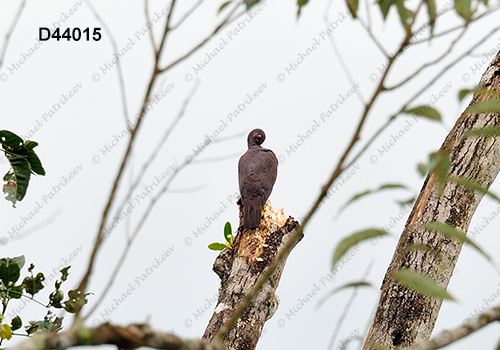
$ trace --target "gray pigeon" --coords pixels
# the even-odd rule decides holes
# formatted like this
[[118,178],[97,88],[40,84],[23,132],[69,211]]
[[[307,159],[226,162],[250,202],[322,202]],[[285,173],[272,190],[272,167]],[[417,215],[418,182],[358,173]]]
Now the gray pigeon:
[[254,129],[249,134],[247,139],[248,145],[248,150],[241,156],[238,166],[239,184],[243,208],[243,225],[244,229],[253,229],[259,226],[261,219],[261,213],[264,206],[272,191],[272,189],[277,177],[278,160],[273,152],[260,146],[264,141],[266,136],[263,130],[259,129]]

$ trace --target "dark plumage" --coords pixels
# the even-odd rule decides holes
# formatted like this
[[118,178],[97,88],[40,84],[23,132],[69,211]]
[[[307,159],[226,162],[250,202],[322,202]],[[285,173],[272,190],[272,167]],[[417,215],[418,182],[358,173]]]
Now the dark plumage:
[[241,157],[238,164],[239,184],[243,207],[243,227],[246,229],[253,229],[258,227],[260,223],[262,210],[266,202],[270,195],[277,176],[278,161],[275,155],[271,150],[263,148],[260,146],[265,140],[265,133],[260,129],[254,129],[249,134],[247,139],[248,145],[248,150]]

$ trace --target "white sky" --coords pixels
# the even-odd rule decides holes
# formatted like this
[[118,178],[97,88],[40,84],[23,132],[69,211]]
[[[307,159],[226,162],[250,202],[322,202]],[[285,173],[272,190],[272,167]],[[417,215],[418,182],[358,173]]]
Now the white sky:
[[[107,321],[124,325],[148,320],[155,329],[170,330],[183,337],[201,337],[213,310],[220,280],[210,269],[217,254],[207,249],[209,243],[222,240],[225,221],[237,226],[237,159],[246,149],[246,134],[256,126],[268,134],[264,146],[273,150],[280,159],[279,176],[270,199],[275,207],[284,207],[286,214],[300,219],[307,213],[352,135],[361,110],[360,98],[370,98],[385,60],[362,28],[348,16],[343,1],[328,7],[324,0],[313,0],[297,22],[295,2],[268,1],[236,20],[185,61],[166,73],[154,93],[162,96],[147,115],[119,192],[119,203],[167,127],[173,121],[197,79],[201,83],[185,113],[131,199],[134,209],[111,233],[99,255],[90,286],[89,309],[98,298],[127,240],[158,188],[140,196],[164,171],[166,178],[189,157],[196,159],[182,170],[151,212],[105,300],[87,320],[94,325]],[[29,1],[13,34],[0,73],[1,127],[40,143],[37,151],[48,175],[32,178],[26,198],[13,209],[8,201],[0,201],[0,223],[1,256],[23,255],[52,281],[49,273],[71,259],[71,275],[66,287],[76,287],[87,264],[101,214],[126,145],[125,125],[118,75],[109,34],[103,29],[101,41],[46,41],[34,50],[40,27],[52,27],[58,20],[63,28],[101,28],[86,2],[78,1]],[[325,349],[352,291],[339,292],[318,309],[316,304],[330,291],[348,282],[360,280],[370,263],[374,262],[367,278],[377,290],[361,289],[333,345],[336,350],[344,338],[365,332],[379,297],[378,290],[409,212],[395,203],[418,193],[423,181],[415,167],[440,145],[468,101],[458,103],[458,90],[475,85],[489,62],[482,54],[498,51],[500,36],[497,32],[436,82],[411,105],[430,103],[442,113],[443,124],[401,115],[347,172],[353,175],[346,181],[337,182],[337,189],[323,205],[305,231],[306,235],[289,257],[278,291],[281,303],[274,317],[267,322],[258,349],[308,348]],[[148,34],[140,34],[145,25],[143,2],[102,1],[93,5],[112,33],[119,51],[124,50],[121,58],[128,113],[131,120],[138,111],[151,73],[153,58]],[[499,277],[481,255],[465,246],[448,290],[460,301],[444,303],[435,331],[457,326],[500,291]],[[223,1],[208,1],[168,39],[163,65],[172,62],[207,35],[219,18],[216,11]],[[434,68],[425,71],[413,83],[378,100],[362,134],[362,143],[451,59]],[[348,234],[369,227],[390,227],[391,237],[363,243],[349,253],[350,260],[330,279],[330,263],[334,246]],[[397,83],[411,71],[441,54],[454,37],[446,36],[437,41],[407,50],[389,77],[389,83]],[[500,242],[495,217],[480,231],[475,229],[500,209],[499,204],[485,198],[471,223],[469,235],[493,257]],[[382,24],[377,10],[372,13],[375,34],[390,53],[401,36],[399,20],[391,10],[387,24]],[[453,349],[492,348],[498,343],[499,325],[492,325],[455,345]],[[339,208],[354,194],[387,183],[405,183],[412,191],[394,191],[368,197],[348,208],[335,220]],[[454,58],[498,24],[494,14],[469,31],[453,51]],[[2,42],[20,1],[0,2],[0,42]],[[165,2],[151,1],[149,5],[156,41],[163,27]],[[43,308],[31,304],[19,312],[24,321],[45,315]],[[326,33],[332,35],[349,69],[351,81],[345,75]],[[457,16],[447,12],[436,32],[461,23]],[[109,316],[105,311],[131,287],[135,288]],[[170,256],[141,281],[141,275],[168,251]],[[42,207],[11,239],[11,232],[37,207]],[[217,140],[195,157],[195,151],[209,135]],[[184,1],[175,14],[174,20],[195,1]],[[197,233],[218,210],[222,212],[198,235]],[[407,132],[390,146],[390,141],[407,125]],[[315,290],[315,295],[298,310],[299,303]],[[302,138],[315,124],[320,126],[303,142]],[[319,43],[309,55],[299,59],[315,42]],[[8,164],[2,159],[1,174],[8,172]],[[441,0],[438,10],[449,6]],[[205,162],[224,156],[224,161]],[[491,190],[500,192],[497,182]]]

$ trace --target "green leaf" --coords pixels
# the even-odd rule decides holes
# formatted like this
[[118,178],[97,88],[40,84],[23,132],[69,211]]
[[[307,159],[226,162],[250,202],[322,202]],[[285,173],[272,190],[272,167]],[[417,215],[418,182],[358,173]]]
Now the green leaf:
[[499,95],[498,91],[485,88],[485,87],[478,86],[470,89],[463,89],[459,91],[458,95],[459,101],[461,101],[468,95],[472,93],[475,94],[483,95],[493,97],[494,99],[498,99]]
[[245,6],[246,4],[247,10],[248,10],[255,5],[261,1],[259,0],[244,0]]
[[437,177],[437,186],[438,192],[440,196],[443,194],[444,188],[446,184],[449,179],[449,173],[450,163],[449,150],[441,149],[436,152],[429,155],[429,171],[434,173]]
[[499,136],[500,134],[500,126],[494,126],[492,127],[486,127],[474,129],[469,130],[464,133],[463,138],[465,138],[477,136]]
[[472,18],[471,0],[455,0],[455,10],[459,16],[463,18],[467,21],[468,21]]
[[18,264],[14,262],[10,258],[0,259],[0,279],[5,287],[7,287],[11,284],[15,284],[20,276],[20,268]]
[[349,10],[353,18],[357,18],[357,12],[359,5],[359,0],[346,0],[346,3]]
[[33,150],[33,148],[37,146],[38,142],[30,141],[29,140],[25,142],[24,147],[26,150],[26,158],[30,164],[32,172],[36,174],[44,176],[45,175],[45,171],[43,167],[39,158]]
[[405,253],[406,252],[417,251],[422,251],[431,253],[436,256],[440,256],[440,252],[437,251],[433,248],[427,245],[423,244],[412,243],[408,245],[404,248]]
[[377,0],[377,2],[379,5],[384,20],[386,20],[390,7],[393,5],[395,0]]
[[437,17],[436,7],[435,0],[425,0],[427,7],[429,19],[430,30],[431,38],[433,35],[435,25],[435,21]]
[[218,10],[218,14],[219,13],[226,7],[231,3],[233,2],[231,1],[227,1],[223,3]]
[[67,266],[60,270],[61,274],[61,281],[63,282],[67,280],[69,274],[69,270],[71,266]]
[[372,287],[374,286],[370,283],[362,280],[362,281],[353,282],[347,283],[329,292],[324,296],[321,299],[318,303],[316,307],[320,307],[328,298],[340,291],[350,288],[368,287]]
[[489,196],[493,199],[497,201],[500,201],[500,199],[497,195],[490,191],[486,188],[477,183],[467,179],[463,177],[454,177],[450,179],[460,185],[479,192],[485,194]]
[[7,200],[12,202],[14,208],[17,201],[21,201],[26,194],[31,174],[31,167],[29,162],[23,157],[18,155],[12,154],[6,154],[6,156],[9,161],[13,171],[9,171],[3,178],[6,183],[4,185],[3,192],[7,195],[6,198]]
[[343,255],[353,246],[364,240],[388,234],[385,230],[375,229],[369,229],[365,230],[356,232],[349,236],[343,239],[337,246],[334,253],[332,261],[332,266],[333,268]]
[[86,296],[90,294],[90,293],[83,294],[85,293],[83,293],[79,290],[71,290],[67,293],[69,298],[65,303],[64,309],[68,312],[71,313],[75,313],[77,309],[81,309],[88,301],[87,302]]
[[410,30],[410,20],[414,17],[414,13],[410,10],[404,6],[404,0],[395,0],[394,2],[397,8],[399,16],[400,16],[400,20],[404,28],[408,31]]
[[31,334],[37,332],[44,332],[55,333],[62,329],[62,318],[58,317],[54,317],[54,315],[46,315],[43,321],[30,321],[28,326],[25,327],[28,334]]
[[37,293],[44,288],[43,282],[45,279],[44,274],[40,272],[35,276],[24,277],[23,284],[25,287],[25,292],[33,296]]
[[297,0],[298,9],[297,14],[297,19],[300,16],[302,7],[308,4],[309,0]]
[[11,322],[11,327],[12,331],[14,331],[21,328],[22,324],[22,321],[20,317],[18,316],[14,317]]
[[14,149],[18,147],[22,146],[23,142],[22,138],[15,134],[9,131],[5,130],[0,130],[0,144],[2,144],[3,148],[3,149],[8,150]]
[[441,121],[441,116],[439,112],[435,109],[429,106],[423,105],[422,106],[418,106],[410,109],[405,110],[404,109],[402,113],[408,114],[412,114],[427,118],[432,120]]
[[9,298],[14,299],[19,299],[23,296],[24,285],[22,284],[18,285],[15,285],[9,288],[8,290],[8,294]]
[[234,239],[234,237],[232,234],[232,230],[230,222],[226,222],[225,226],[224,227],[224,236],[227,243],[232,244]]
[[489,113],[500,113],[500,100],[497,99],[491,100],[492,99],[488,100],[480,101],[474,104],[465,110],[464,113],[472,114]]
[[463,233],[454,227],[450,225],[442,223],[435,222],[431,222],[424,226],[426,230],[439,232],[450,237],[452,237],[463,243],[465,242],[469,244],[473,247],[482,255],[489,261],[492,262],[492,258],[484,251],[473,241],[469,238]]
[[228,247],[227,246],[221,243],[215,242],[208,245],[208,248],[215,251],[219,251],[224,249]]
[[416,200],[416,196],[413,196],[405,200],[397,200],[396,202],[402,207],[409,206],[413,205]]
[[64,307],[63,306],[61,303],[64,297],[64,295],[63,291],[59,290],[56,290],[49,295],[49,304],[56,308],[60,309]]
[[384,184],[375,189],[371,190],[367,190],[356,194],[349,199],[338,211],[336,217],[340,216],[341,212],[343,212],[349,205],[363,197],[370,194],[374,194],[381,191],[391,189],[408,189],[406,185],[395,183],[387,183],[389,184]]
[[12,258],[12,262],[18,264],[20,269],[22,269],[24,267],[25,263],[25,259],[24,255],[20,255],[22,256],[19,256]]
[[392,271],[391,275],[394,280],[410,289],[427,296],[438,299],[442,299],[455,300],[446,290],[435,281],[427,276],[413,269],[401,269],[401,270]]

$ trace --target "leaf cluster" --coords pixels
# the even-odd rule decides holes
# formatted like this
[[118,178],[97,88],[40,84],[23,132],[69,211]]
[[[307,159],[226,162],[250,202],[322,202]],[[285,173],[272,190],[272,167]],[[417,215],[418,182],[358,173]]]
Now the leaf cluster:
[[5,314],[8,308],[9,302],[16,299],[27,298],[32,300],[48,309],[47,313],[41,321],[31,321],[25,326],[25,330],[28,335],[37,332],[58,332],[62,327],[62,317],[57,317],[50,309],[63,309],[69,313],[74,313],[76,309],[87,303],[86,296],[90,293],[84,294],[76,290],[70,290],[67,295],[67,299],[64,301],[64,292],[60,289],[62,285],[68,278],[70,265],[60,270],[61,276],[54,284],[54,291],[50,293],[48,302],[46,305],[34,299],[34,296],[38,294],[44,287],[45,276],[42,272],[34,273],[35,266],[32,263],[28,268],[29,275],[21,281],[21,270],[25,264],[25,256],[20,256],[12,258],[4,258],[0,259],[0,300],[2,304],[2,312],[0,315],[0,344],[5,339],[10,340],[14,332],[23,326],[23,322],[19,315],[13,318],[10,323],[3,322]]
[[11,168],[3,177],[4,182],[3,189],[6,200],[11,201],[14,208],[17,202],[22,200],[26,194],[30,179],[32,173],[39,175],[45,175],[45,171],[39,158],[33,150],[39,143],[30,140],[24,141],[18,135],[6,130],[0,130],[0,143],[8,161],[9,161]]

